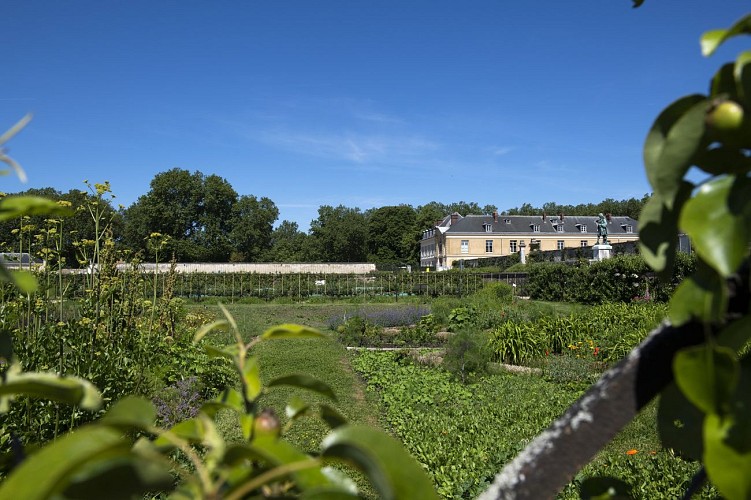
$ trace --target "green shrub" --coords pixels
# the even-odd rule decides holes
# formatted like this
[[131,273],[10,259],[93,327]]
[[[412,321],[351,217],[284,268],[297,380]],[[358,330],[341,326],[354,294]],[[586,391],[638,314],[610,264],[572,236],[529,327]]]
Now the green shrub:
[[442,365],[446,370],[452,373],[462,381],[462,383],[466,383],[475,375],[485,373],[487,364],[491,357],[491,352],[487,345],[487,336],[477,330],[466,329],[458,332],[449,339]]

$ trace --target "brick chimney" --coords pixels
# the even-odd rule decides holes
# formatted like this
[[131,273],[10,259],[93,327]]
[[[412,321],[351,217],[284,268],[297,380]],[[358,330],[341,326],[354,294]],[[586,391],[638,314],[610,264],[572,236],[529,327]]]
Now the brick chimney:
[[493,219],[494,223],[497,223],[498,221],[498,214],[497,210],[493,212]]
[[451,214],[450,223],[450,225],[452,225],[457,222],[460,216],[461,215],[456,212],[455,212]]
[[559,218],[561,222],[562,220],[563,222],[564,218],[563,212],[559,212]]
[[543,211],[542,216],[542,221],[545,222],[546,220],[546,213],[547,212]]

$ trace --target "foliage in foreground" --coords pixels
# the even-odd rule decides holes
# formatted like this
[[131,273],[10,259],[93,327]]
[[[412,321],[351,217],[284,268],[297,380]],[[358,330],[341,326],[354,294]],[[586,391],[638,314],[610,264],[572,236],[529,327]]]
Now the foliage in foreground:
[[[157,410],[149,400],[136,397],[123,398],[110,408],[103,418],[49,444],[14,468],[0,485],[0,497],[28,499],[86,495],[95,492],[99,497],[124,496],[169,490],[181,498],[217,498],[238,499],[253,495],[294,497],[304,493],[310,498],[357,498],[354,483],[330,466],[335,463],[347,462],[361,469],[372,482],[374,488],[383,499],[404,495],[414,498],[432,498],[435,494],[423,471],[394,439],[368,427],[347,425],[344,418],[331,406],[322,403],[315,409],[299,397],[290,401],[285,411],[292,420],[312,412],[318,413],[333,429],[321,445],[320,455],[312,456],[300,451],[283,438],[280,422],[273,412],[259,408],[258,400],[264,392],[278,386],[297,386],[337,400],[329,386],[307,375],[285,375],[262,385],[258,361],[250,349],[260,341],[283,338],[322,337],[321,333],[304,327],[285,325],[271,329],[249,343],[244,343],[231,316],[198,330],[195,341],[217,328],[231,328],[237,343],[225,349],[209,349],[214,356],[232,360],[240,379],[241,390],[228,389],[218,398],[203,405],[195,417],[183,420],[169,429],[156,427]],[[4,385],[5,391],[27,392],[33,387],[37,396],[52,397],[66,387],[55,377],[44,386],[41,374],[31,374],[25,386]],[[237,415],[243,438],[241,443],[227,443],[217,430],[215,418],[219,410],[229,410]],[[78,394],[75,380],[71,380],[66,395],[68,401],[97,407],[99,392],[82,381]],[[39,478],[39,469],[45,470],[44,481]],[[23,379],[21,373],[10,381]],[[174,460],[180,454],[183,462]]]

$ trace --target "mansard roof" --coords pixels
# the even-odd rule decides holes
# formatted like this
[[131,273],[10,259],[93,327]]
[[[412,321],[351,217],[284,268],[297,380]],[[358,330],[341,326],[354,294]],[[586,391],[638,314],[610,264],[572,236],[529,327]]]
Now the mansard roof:
[[[597,234],[597,216],[568,216],[564,215],[562,219],[558,216],[542,216],[498,215],[495,221],[493,215],[472,215],[462,216],[455,213],[453,220],[451,215],[445,217],[438,226],[444,232],[451,234],[491,233],[496,234],[554,234],[568,233],[585,234]],[[608,222],[608,235],[627,234],[637,234],[638,226],[638,221],[628,216],[611,216]],[[534,230],[536,225],[539,226],[539,231]],[[586,226],[586,231],[582,231],[582,226]],[[558,230],[562,224],[563,231]],[[490,230],[485,229],[490,225]]]

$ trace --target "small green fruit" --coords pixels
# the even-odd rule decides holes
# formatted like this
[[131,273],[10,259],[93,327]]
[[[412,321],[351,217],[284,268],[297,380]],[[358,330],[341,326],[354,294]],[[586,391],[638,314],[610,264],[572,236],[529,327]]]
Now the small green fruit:
[[726,100],[719,103],[710,110],[707,116],[707,124],[712,128],[719,131],[735,131],[741,127],[744,117],[744,111],[741,105],[733,101]]

